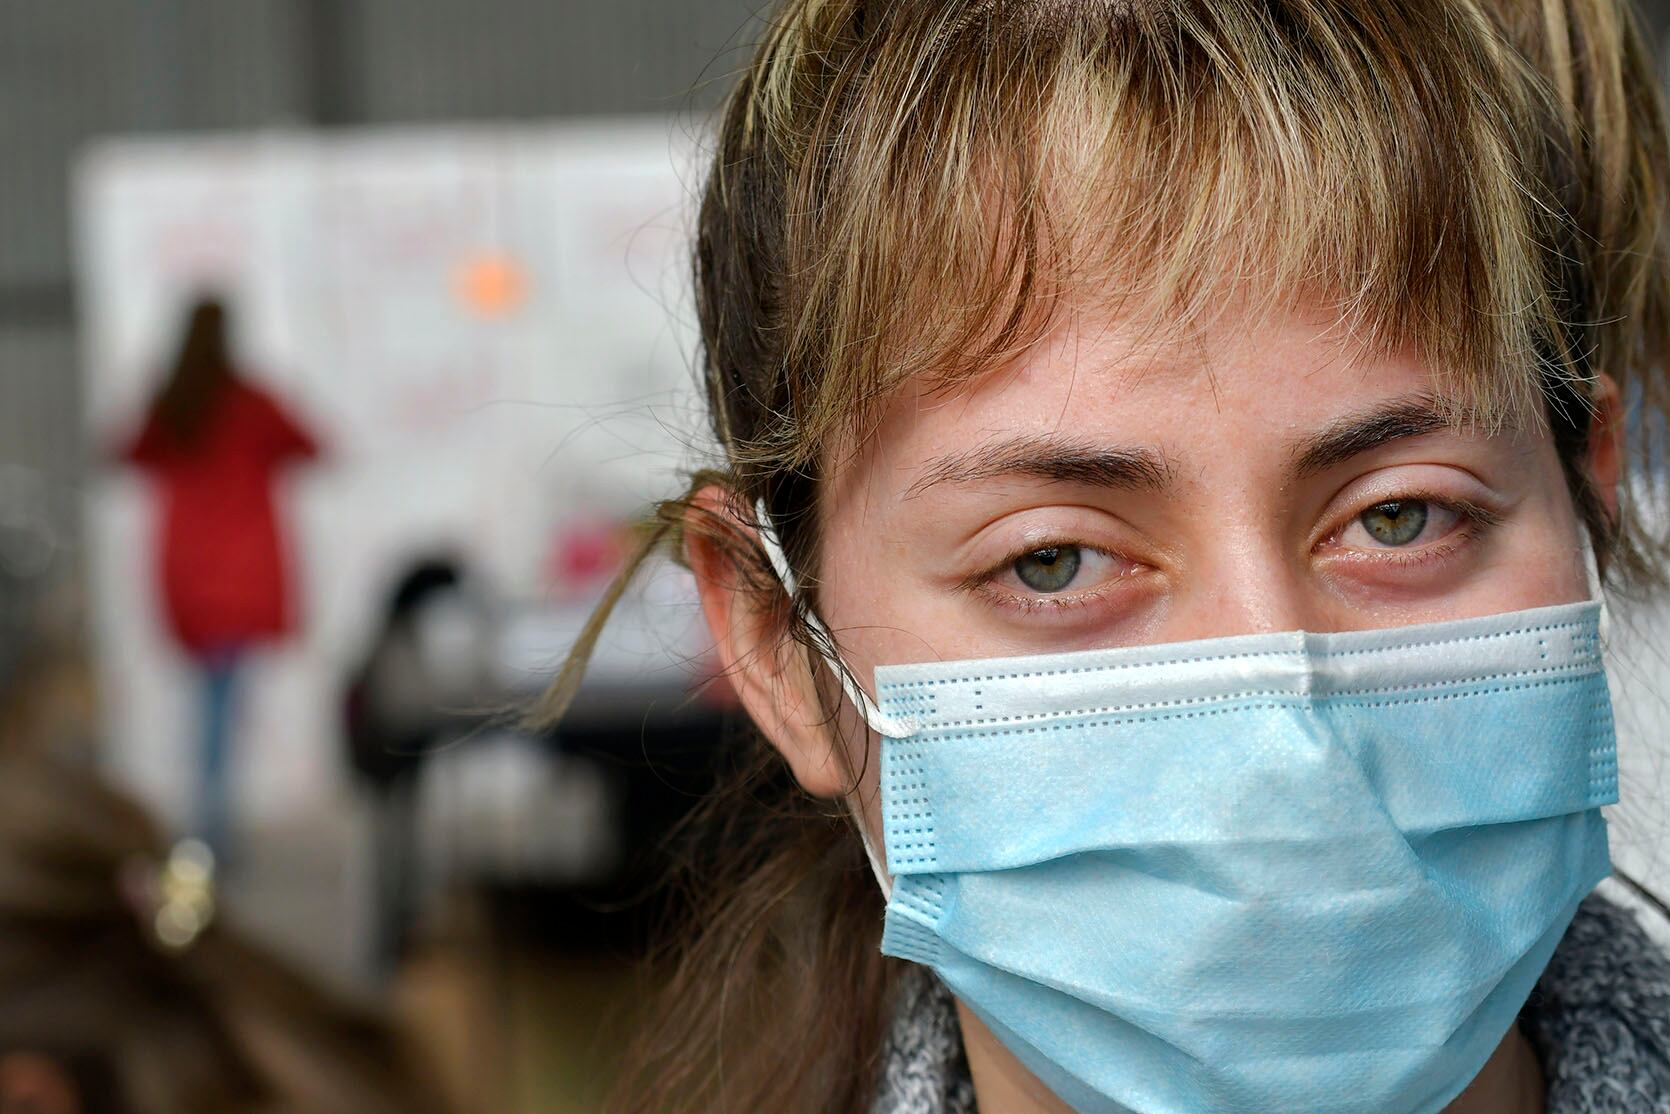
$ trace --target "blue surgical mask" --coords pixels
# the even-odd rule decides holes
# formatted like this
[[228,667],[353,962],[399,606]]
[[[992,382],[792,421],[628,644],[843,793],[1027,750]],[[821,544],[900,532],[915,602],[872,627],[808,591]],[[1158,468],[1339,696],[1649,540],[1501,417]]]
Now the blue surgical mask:
[[1441,1111],[1475,1077],[1506,1034],[1582,899],[1611,869],[1601,806],[1617,801],[1615,742],[1601,651],[1603,607],[1599,600],[1437,624],[1334,634],[1291,632],[1020,658],[878,667],[875,697],[848,692],[882,738],[880,772],[886,868],[892,874],[882,951],[930,967],[1043,1082],[1079,1111],[1166,1114],[1257,1111],[1410,1114]]

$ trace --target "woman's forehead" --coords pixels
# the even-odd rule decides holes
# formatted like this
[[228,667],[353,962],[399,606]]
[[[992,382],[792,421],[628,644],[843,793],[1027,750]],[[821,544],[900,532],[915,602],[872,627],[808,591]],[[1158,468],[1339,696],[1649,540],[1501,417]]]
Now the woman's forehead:
[[916,489],[966,456],[971,446],[1017,446],[1046,439],[1059,445],[1144,451],[1155,468],[1217,454],[1306,453],[1330,430],[1374,419],[1408,428],[1477,428],[1485,423],[1443,392],[1444,379],[1409,345],[1379,350],[1332,326],[1320,312],[1251,317],[1229,314],[1184,334],[1086,316],[1056,330],[1023,356],[972,381],[946,386],[919,379],[902,387],[858,458],[904,474]]

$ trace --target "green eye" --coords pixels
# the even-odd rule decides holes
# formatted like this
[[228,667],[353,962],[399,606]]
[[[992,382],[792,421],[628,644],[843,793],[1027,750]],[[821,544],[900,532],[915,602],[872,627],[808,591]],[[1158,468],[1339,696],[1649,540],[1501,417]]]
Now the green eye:
[[1080,546],[1053,546],[1033,551],[1017,559],[1013,566],[1016,575],[1024,585],[1033,590],[1044,593],[1060,592],[1072,583],[1079,570],[1082,558]]
[[1359,516],[1359,521],[1376,541],[1389,546],[1404,546],[1418,538],[1424,530],[1429,517],[1428,504],[1421,500],[1387,502],[1371,507]]

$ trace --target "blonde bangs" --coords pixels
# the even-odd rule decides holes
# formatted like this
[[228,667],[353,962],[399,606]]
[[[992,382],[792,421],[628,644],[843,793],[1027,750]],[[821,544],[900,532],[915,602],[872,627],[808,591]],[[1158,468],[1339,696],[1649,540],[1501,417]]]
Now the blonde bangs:
[[[1070,4],[1039,1],[976,6],[902,4],[879,15],[857,50],[841,2],[809,6],[797,27],[780,28],[750,124],[787,163],[784,369],[797,422],[777,428],[769,451],[808,463],[914,376],[952,385],[1016,357],[1046,332],[1064,308],[1106,310],[1165,329],[1193,329],[1231,305],[1241,314],[1292,304],[1323,311],[1357,342],[1379,349],[1412,344],[1436,372],[1438,393],[1461,414],[1489,419],[1533,414],[1547,375],[1583,379],[1587,312],[1548,261],[1568,260],[1576,245],[1559,183],[1551,180],[1557,103],[1498,26],[1469,4],[1143,0]],[[820,87],[816,113],[805,111],[807,81]]]

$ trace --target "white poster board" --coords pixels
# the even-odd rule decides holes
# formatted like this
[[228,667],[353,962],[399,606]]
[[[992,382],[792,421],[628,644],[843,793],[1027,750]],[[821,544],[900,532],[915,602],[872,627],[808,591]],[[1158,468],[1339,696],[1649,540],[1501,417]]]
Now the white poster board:
[[[380,617],[391,578],[417,553],[454,552],[502,597],[536,606],[562,587],[551,580],[553,541],[575,520],[623,521],[674,490],[701,437],[693,388],[687,254],[692,143],[680,126],[658,119],[556,127],[395,130],[113,141],[92,148],[79,167],[76,202],[87,424],[95,443],[109,447],[135,423],[168,366],[186,305],[203,290],[224,295],[234,315],[234,345],[250,376],[278,391],[324,441],[324,458],[285,488],[304,626],[292,642],[261,657],[238,713],[239,809],[254,823],[304,810],[341,786],[340,701],[344,681]],[[93,603],[109,751],[120,772],[168,815],[184,820],[194,793],[198,707],[187,662],[170,644],[154,591],[155,507],[146,481],[111,466],[93,487],[88,511]],[[700,621],[693,606],[664,613],[674,642]]]

